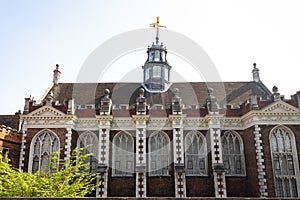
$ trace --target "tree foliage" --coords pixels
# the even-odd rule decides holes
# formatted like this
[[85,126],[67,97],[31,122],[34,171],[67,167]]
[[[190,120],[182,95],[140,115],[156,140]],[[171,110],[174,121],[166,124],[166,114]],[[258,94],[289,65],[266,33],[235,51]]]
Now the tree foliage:
[[89,163],[85,163],[84,160],[92,154],[83,155],[83,148],[73,150],[72,155],[66,161],[58,159],[59,152],[57,152],[51,156],[51,161],[49,167],[49,171],[45,172],[40,171],[34,174],[15,169],[7,162],[8,158],[4,159],[0,153],[0,197],[83,197],[93,191],[96,186],[96,174],[88,173]]

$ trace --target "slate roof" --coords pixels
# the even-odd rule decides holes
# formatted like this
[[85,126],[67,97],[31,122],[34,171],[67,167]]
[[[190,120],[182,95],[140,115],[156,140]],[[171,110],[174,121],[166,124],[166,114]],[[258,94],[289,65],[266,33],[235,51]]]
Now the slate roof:
[[12,127],[10,128],[14,129],[18,130],[19,124],[19,116],[17,115],[0,115],[0,125],[4,125],[8,127]]
[[[145,95],[147,98],[147,102],[150,106],[157,104],[167,105],[171,103],[171,100],[174,95],[172,91],[177,87],[179,90],[179,95],[182,99],[182,103],[186,106],[196,105],[200,106],[204,105],[208,96],[208,87],[213,88],[213,95],[217,98],[220,105],[231,105],[236,106],[248,100],[251,94],[255,94],[259,96],[264,100],[270,98],[271,93],[262,82],[257,82],[249,81],[247,82],[195,82],[173,83],[167,91],[160,93],[150,93],[146,91]],[[136,99],[139,95],[139,88],[143,87],[141,83],[119,83],[60,83],[55,87],[54,98],[61,103],[65,101],[73,98],[76,105],[93,104],[98,105],[101,99],[104,95],[104,90],[108,88],[111,92],[111,97],[113,104],[118,107],[123,104],[129,105],[133,105]]]

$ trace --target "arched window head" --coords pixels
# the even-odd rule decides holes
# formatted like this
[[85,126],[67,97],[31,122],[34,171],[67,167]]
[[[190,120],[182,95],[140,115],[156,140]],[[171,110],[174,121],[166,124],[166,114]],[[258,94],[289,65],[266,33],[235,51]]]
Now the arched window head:
[[207,175],[207,153],[206,140],[204,136],[199,132],[195,131],[191,131],[193,132],[188,133],[185,138],[185,157],[186,175]]
[[270,142],[271,148],[273,169],[275,185],[275,192],[277,197],[298,197],[299,185],[299,174],[298,161],[294,137],[293,133],[287,127],[279,126],[272,129],[270,133]]
[[131,135],[122,131],[117,134],[113,139],[113,152],[112,159],[113,157],[112,174],[114,176],[133,176],[134,170],[134,143],[133,139]]
[[31,145],[30,152],[29,171],[33,173],[39,172],[39,173],[43,174],[48,173],[49,169],[49,165],[51,160],[51,157],[53,153],[59,150],[59,141],[57,136],[51,131],[47,130],[44,130],[35,136],[33,139]]
[[151,134],[151,135],[149,139],[149,171],[150,175],[155,176],[161,176],[170,174],[168,169],[170,164],[170,159],[169,161],[170,155],[170,142],[167,134],[163,132],[158,132]]
[[95,172],[97,168],[97,164],[98,162],[97,158],[98,154],[98,139],[94,132],[85,132],[81,134],[80,135],[77,141],[77,146],[78,148],[82,148],[84,149],[82,153],[84,154],[82,155],[91,154],[91,156],[87,157],[85,161],[85,163],[89,163],[90,165],[89,172]]
[[222,137],[222,145],[223,161],[226,175],[237,176],[241,175],[245,175],[245,163],[244,158],[243,143],[241,138],[238,133],[232,131],[228,131],[227,133],[226,131]]

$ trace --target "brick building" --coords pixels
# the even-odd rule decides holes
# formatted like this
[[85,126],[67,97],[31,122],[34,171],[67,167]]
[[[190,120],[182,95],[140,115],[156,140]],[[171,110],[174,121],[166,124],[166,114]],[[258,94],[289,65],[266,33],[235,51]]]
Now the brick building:
[[[298,158],[300,143],[300,91],[286,100],[275,87],[270,91],[259,78],[259,70],[255,63],[252,71],[253,81],[237,82],[198,82],[170,83],[170,67],[167,58],[167,50],[160,42],[157,34],[156,42],[146,50],[148,56],[143,68],[144,83],[59,83],[61,73],[58,64],[54,71],[53,82],[39,102],[26,98],[23,112],[20,116],[22,139],[20,149],[19,167],[24,171],[33,172],[46,169],[52,151],[62,148],[61,158],[67,158],[74,147],[82,147],[93,144],[86,149],[94,154],[89,159],[92,173],[97,172],[102,183],[96,192],[96,197],[268,197],[300,197],[299,164]],[[158,21],[152,26],[159,27]]]
[[17,167],[18,167],[19,163],[20,152],[21,140],[21,135],[19,131],[18,132],[19,126],[19,114],[21,113],[17,113],[14,115],[0,115],[0,125],[1,123],[0,130],[0,153],[3,155],[7,155],[10,160],[9,162],[12,166]]

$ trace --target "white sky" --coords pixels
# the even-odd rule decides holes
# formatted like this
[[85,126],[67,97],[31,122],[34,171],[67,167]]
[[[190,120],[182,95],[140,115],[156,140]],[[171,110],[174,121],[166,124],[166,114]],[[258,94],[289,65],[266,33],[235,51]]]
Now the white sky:
[[[236,0],[203,1],[149,0],[117,0],[113,1],[93,0],[57,0],[45,1],[23,0],[0,0],[0,37],[1,95],[0,114],[13,114],[18,110],[23,110],[24,98],[33,95],[37,101],[51,82],[55,64],[59,63],[62,74],[61,82],[74,82],[83,63],[92,51],[108,39],[124,32],[148,27],[150,23],[155,21],[156,16],[161,16],[161,24],[166,25],[168,29],[183,34],[198,43],[210,57],[216,66],[223,81],[252,81],[252,65],[255,61],[259,69],[261,79],[270,90],[275,85],[279,88],[279,92],[288,98],[300,89],[299,73],[300,59],[300,1],[255,0],[248,1]],[[139,56],[133,63],[127,63],[135,56],[131,55],[116,62],[116,66],[122,66],[130,71],[130,66],[141,67],[145,61],[147,55],[143,52],[144,57]],[[174,68],[184,65],[180,59],[170,56],[168,60]],[[116,81],[120,77],[111,77],[111,81]]]

